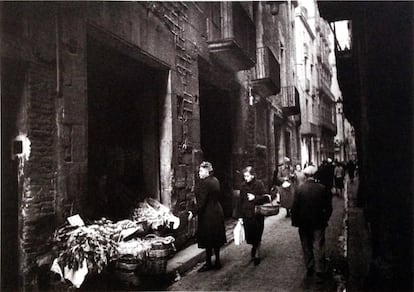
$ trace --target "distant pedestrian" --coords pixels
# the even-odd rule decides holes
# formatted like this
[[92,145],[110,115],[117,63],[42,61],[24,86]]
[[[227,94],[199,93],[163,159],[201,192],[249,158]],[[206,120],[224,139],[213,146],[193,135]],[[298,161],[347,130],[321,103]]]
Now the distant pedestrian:
[[315,166],[309,166],[304,169],[304,173],[307,178],[305,182],[296,190],[292,210],[292,225],[299,228],[299,234],[303,251],[305,265],[307,269],[307,275],[311,276],[315,270],[317,276],[320,281],[326,276],[325,249],[325,230],[332,212],[332,206],[331,197],[324,186],[314,181],[314,176],[317,170]]
[[265,196],[265,188],[262,182],[256,179],[256,175],[254,170],[250,165],[243,170],[243,175],[244,181],[241,186],[240,193],[240,199],[238,215],[239,219],[243,224],[245,231],[246,242],[252,245],[251,253],[251,257],[256,265],[260,264],[260,248],[264,226],[264,216],[255,213],[255,206],[270,202],[270,196]]
[[319,182],[326,187],[326,188],[330,194],[332,194],[332,190],[334,183],[334,167],[332,163],[332,159],[328,158],[328,160],[323,160],[322,164],[317,172],[316,177]]
[[[202,272],[214,269],[219,269],[222,267],[220,259],[220,247],[223,246],[226,240],[223,209],[220,203],[220,184],[217,178],[213,176],[213,168],[211,162],[201,162],[199,169],[199,174],[200,180],[195,189],[196,203],[196,207],[195,209],[198,216],[198,223],[197,236],[198,248],[206,248],[206,263],[197,271]],[[213,267],[211,259],[213,250],[215,255],[215,263]],[[192,216],[190,211],[190,220]]]
[[294,178],[294,172],[292,168],[290,158],[285,157],[282,165],[279,170],[278,175],[278,179],[281,184],[278,188],[280,195],[281,207],[286,208],[286,217],[290,217],[291,212],[291,208],[293,201],[293,186],[292,186]]
[[287,181],[291,183],[294,176],[293,171],[290,160],[290,158],[286,157],[285,157],[282,165],[279,169],[278,174],[278,180],[280,183],[280,185],[284,183],[283,182]]
[[335,185],[335,191],[338,196],[341,197],[343,196],[344,183],[345,171],[343,166],[342,163],[338,162],[337,162],[335,166],[334,173],[334,178],[335,182],[334,187]]
[[294,175],[294,181],[295,187],[297,187],[302,184],[305,180],[306,178],[304,174],[300,164],[297,164],[295,168]]
[[349,161],[347,165],[347,170],[350,180],[350,181],[352,184],[354,179],[355,173],[356,165],[353,160],[349,160]]

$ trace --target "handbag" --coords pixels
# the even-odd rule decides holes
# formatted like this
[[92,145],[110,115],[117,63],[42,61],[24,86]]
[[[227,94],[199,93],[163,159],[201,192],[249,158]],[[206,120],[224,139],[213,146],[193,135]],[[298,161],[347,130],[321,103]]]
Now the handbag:
[[280,196],[278,192],[277,194],[273,200],[269,203],[267,203],[260,205],[256,205],[255,208],[255,214],[257,214],[265,216],[271,216],[278,215],[279,213],[280,206],[279,202],[280,200]]
[[245,235],[244,228],[241,222],[239,220],[235,227],[233,231],[235,245],[241,245],[245,240]]

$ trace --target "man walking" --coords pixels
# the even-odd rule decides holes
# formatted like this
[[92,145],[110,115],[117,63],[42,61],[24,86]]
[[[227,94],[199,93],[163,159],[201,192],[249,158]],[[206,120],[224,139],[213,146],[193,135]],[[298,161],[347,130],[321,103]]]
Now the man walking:
[[325,229],[328,224],[329,219],[332,213],[332,207],[331,196],[325,187],[321,184],[315,182],[314,176],[317,171],[316,166],[308,166],[303,171],[306,177],[306,181],[296,190],[292,209],[292,225],[299,228],[299,234],[303,251],[305,264],[307,269],[307,275],[311,276],[315,270],[318,281],[322,281],[326,275],[325,250]]

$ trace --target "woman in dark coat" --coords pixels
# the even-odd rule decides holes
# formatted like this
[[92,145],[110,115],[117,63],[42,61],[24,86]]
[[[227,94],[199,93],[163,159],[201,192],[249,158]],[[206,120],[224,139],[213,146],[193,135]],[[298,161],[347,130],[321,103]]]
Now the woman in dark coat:
[[252,245],[251,256],[254,261],[254,265],[258,265],[260,262],[260,253],[259,253],[262,236],[264,228],[264,216],[255,213],[255,205],[258,205],[266,203],[270,201],[270,196],[265,194],[265,188],[262,182],[255,179],[255,173],[252,167],[248,166],[243,171],[244,182],[242,183],[240,192],[239,215],[239,219],[243,224],[245,232],[246,242]]
[[[221,269],[220,256],[220,247],[223,246],[226,240],[223,209],[219,201],[220,191],[220,184],[217,178],[212,175],[213,168],[210,162],[203,162],[200,164],[199,173],[200,181],[197,186],[195,191],[196,199],[196,211],[198,215],[198,225],[197,234],[198,248],[206,248],[206,263],[198,272],[202,272],[213,269]],[[215,264],[213,268],[211,260],[213,248],[215,255]]]

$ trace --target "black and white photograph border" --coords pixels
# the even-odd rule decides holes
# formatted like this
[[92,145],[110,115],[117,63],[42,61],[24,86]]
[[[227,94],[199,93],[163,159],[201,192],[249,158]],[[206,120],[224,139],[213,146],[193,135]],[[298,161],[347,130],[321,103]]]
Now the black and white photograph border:
[[288,0],[272,1],[0,1],[1,169],[1,224],[0,283],[2,291],[46,290],[121,291],[414,291],[413,229],[413,135],[414,1],[344,1]]

